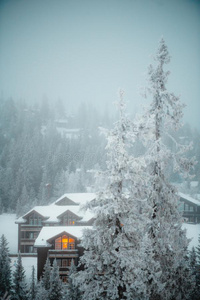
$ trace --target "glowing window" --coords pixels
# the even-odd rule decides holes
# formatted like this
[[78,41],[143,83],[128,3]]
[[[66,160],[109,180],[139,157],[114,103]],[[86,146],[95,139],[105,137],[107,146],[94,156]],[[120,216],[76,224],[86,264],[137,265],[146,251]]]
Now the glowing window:
[[62,249],[67,249],[68,247],[68,238],[65,234],[63,237],[62,235]]
[[55,242],[55,250],[61,250],[70,249],[74,249],[75,247],[75,241],[74,239],[69,237],[65,235],[63,235],[63,236],[56,239]]

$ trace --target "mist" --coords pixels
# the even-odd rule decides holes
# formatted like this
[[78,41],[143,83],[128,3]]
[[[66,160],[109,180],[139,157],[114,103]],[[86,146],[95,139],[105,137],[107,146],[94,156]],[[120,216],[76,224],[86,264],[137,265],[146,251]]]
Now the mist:
[[53,102],[61,98],[67,109],[71,109],[83,102],[88,102],[99,108],[110,111],[114,109],[112,104],[117,98],[118,89],[122,87],[125,91],[125,97],[133,111],[138,111],[145,102],[140,93],[140,88],[146,85],[146,74],[148,65],[153,62],[152,55],[157,47],[159,40],[163,36],[167,44],[172,58],[168,67],[171,72],[169,84],[169,90],[181,96],[182,102],[186,103],[184,121],[189,122],[192,126],[200,128],[199,116],[200,108],[200,87],[199,83],[200,73],[200,2],[188,0],[131,0],[83,0],[53,0],[34,1],[20,0],[1,0],[0,5],[0,88],[1,98],[23,99],[30,102],[40,102],[44,97]]

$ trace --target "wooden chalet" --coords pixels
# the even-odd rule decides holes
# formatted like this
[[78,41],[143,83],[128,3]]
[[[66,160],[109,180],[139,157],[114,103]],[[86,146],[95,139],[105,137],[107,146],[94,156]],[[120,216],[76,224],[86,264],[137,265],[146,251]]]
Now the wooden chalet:
[[49,205],[45,206],[37,206],[32,209],[27,213],[18,219],[16,222],[18,225],[18,251],[25,255],[36,255],[38,250],[34,247],[35,241],[43,227],[56,226],[91,226],[93,222],[93,215],[88,211],[84,213],[81,209],[81,205],[95,198],[95,195],[92,193],[77,193],[72,194],[65,194],[53,203]]
[[192,223],[195,224],[200,223],[200,201],[197,200],[188,195],[181,193],[179,193],[180,198],[180,202],[179,209],[182,213],[183,214],[184,222],[188,223]]
[[82,237],[83,230],[89,226],[57,226],[55,227],[43,227],[38,237],[35,242],[34,246],[37,250],[38,255],[37,266],[37,274],[38,280],[42,276],[43,270],[48,257],[52,266],[54,260],[55,258],[59,267],[60,276],[63,282],[66,282],[71,264],[72,258],[76,266],[79,258],[83,253],[83,249],[80,245],[80,241]]
[[[16,222],[18,225],[18,250],[23,254],[21,255],[37,256],[37,272],[38,279],[42,276],[44,265],[48,257],[52,265],[54,259],[56,259],[60,269],[60,275],[63,281],[67,281],[68,274],[72,259],[74,260],[75,265],[77,265],[79,257],[83,254],[83,250],[80,246],[83,230],[89,226],[92,226],[94,220],[94,216],[90,211],[86,211],[81,210],[81,205],[94,199],[95,199],[95,194],[89,193],[82,193],[78,194],[65,194],[53,203],[46,206],[36,206],[23,216],[19,218]],[[200,223],[200,201],[196,200],[191,197],[179,192],[180,200],[179,210],[183,213],[184,222],[193,223]]]

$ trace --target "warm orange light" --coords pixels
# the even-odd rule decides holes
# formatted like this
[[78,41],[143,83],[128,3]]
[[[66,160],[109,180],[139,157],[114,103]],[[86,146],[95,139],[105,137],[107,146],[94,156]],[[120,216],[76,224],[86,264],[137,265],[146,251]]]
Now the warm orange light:
[[73,238],[69,238],[69,243],[74,243],[75,242]]
[[67,243],[68,242],[68,238],[63,238],[62,241],[63,243]]

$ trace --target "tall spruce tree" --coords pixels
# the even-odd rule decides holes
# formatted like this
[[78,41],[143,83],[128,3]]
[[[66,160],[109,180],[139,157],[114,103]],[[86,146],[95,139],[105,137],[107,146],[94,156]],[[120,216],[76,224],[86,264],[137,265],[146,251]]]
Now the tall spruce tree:
[[34,300],[36,299],[36,295],[37,289],[35,279],[35,268],[36,267],[32,266],[32,271],[31,280],[30,287],[28,293],[28,300]]
[[51,271],[51,267],[49,258],[47,258],[44,268],[43,276],[41,280],[42,282],[42,284],[46,291],[49,291],[50,289],[50,281]]
[[68,283],[66,296],[66,300],[82,300],[81,293],[78,286],[75,283],[75,278],[77,274],[77,269],[75,265],[73,259],[70,268],[68,280]]
[[44,287],[41,280],[40,282],[39,280],[38,286],[37,284],[36,298],[34,299],[39,300],[47,300],[48,298],[49,293]]
[[[149,216],[150,220],[149,234],[154,255],[153,260],[159,263],[162,271],[160,278],[160,282],[165,285],[161,293],[155,290],[150,286],[150,299],[154,300],[161,299],[177,299],[190,299],[190,291],[191,283],[187,255],[188,240],[185,233],[182,229],[182,218],[178,210],[178,197],[176,188],[171,184],[167,174],[167,168],[169,161],[173,162],[174,171],[178,172],[185,176],[187,176],[191,166],[193,165],[193,160],[189,161],[184,157],[184,153],[188,148],[178,144],[169,133],[169,130],[176,130],[181,126],[180,122],[183,106],[178,98],[174,94],[167,91],[166,86],[169,72],[164,70],[165,64],[169,63],[170,59],[167,47],[164,40],[161,39],[155,59],[155,66],[150,65],[148,74],[149,84],[147,92],[152,98],[151,106],[146,111],[140,124],[140,130],[143,142],[147,149],[145,156],[147,167],[146,171],[149,177],[148,196],[148,203],[151,208]],[[174,154],[164,143],[164,135],[167,134],[175,145],[176,151]]]
[[190,252],[189,259],[190,267],[192,278],[194,282],[194,287],[191,294],[191,299],[193,300],[197,300],[199,299],[200,291],[200,287],[198,285],[198,270],[197,257],[196,252],[194,246]]
[[48,299],[51,300],[61,300],[63,295],[63,287],[62,282],[60,278],[59,272],[59,268],[57,264],[56,259],[54,259],[53,264],[52,271],[51,269],[50,284],[50,288],[49,295]]
[[12,291],[12,295],[11,299],[27,300],[27,285],[25,279],[25,271],[23,266],[20,252],[19,252],[16,264],[15,269],[13,273],[13,280]]
[[[147,285],[150,279],[155,285],[159,271],[156,263],[151,265],[151,250],[149,246],[148,236],[145,233],[147,208],[145,198],[145,186],[143,170],[144,167],[142,159],[137,159],[130,155],[131,146],[134,141],[135,136],[134,127],[128,118],[125,113],[125,104],[123,98],[123,92],[120,90],[120,100],[118,104],[120,117],[118,122],[116,122],[113,130],[109,131],[104,131],[107,138],[107,170],[98,175],[103,183],[101,190],[98,192],[95,200],[89,203],[88,207],[94,210],[96,217],[93,228],[85,231],[82,241],[82,245],[85,249],[84,254],[81,258],[81,263],[85,269],[78,272],[77,281],[83,294],[83,299],[97,300],[110,299],[126,299],[130,300],[135,299],[139,299],[143,300],[148,299]],[[147,266],[149,262],[153,271],[151,275]]]
[[197,248],[196,246],[197,261],[197,271],[196,275],[197,283],[197,289],[200,295],[200,235],[199,233],[198,243],[199,241]]
[[9,252],[8,243],[4,235],[2,235],[0,241],[0,297],[4,297],[3,296],[6,292],[10,292],[11,284],[11,270],[10,263]]

